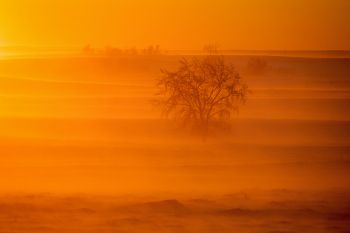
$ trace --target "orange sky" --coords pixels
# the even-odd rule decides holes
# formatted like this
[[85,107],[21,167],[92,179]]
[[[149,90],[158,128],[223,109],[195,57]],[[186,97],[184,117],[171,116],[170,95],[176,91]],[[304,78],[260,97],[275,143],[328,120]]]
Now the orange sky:
[[201,49],[206,43],[217,43],[222,49],[301,49],[345,49],[350,50],[350,0],[344,0],[199,0],[55,0],[0,0],[0,46],[22,45],[39,46],[82,46],[89,43],[96,46],[113,45],[123,47],[142,47],[152,44],[160,44],[162,48],[171,49]]

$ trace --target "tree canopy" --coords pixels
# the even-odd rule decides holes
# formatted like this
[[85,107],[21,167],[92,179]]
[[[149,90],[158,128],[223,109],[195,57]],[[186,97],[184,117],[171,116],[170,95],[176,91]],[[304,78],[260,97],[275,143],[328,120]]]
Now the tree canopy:
[[162,70],[162,75],[158,81],[158,103],[161,107],[163,112],[167,117],[171,117],[176,119],[187,125],[189,125],[203,134],[207,134],[209,127],[226,125],[234,112],[238,110],[239,105],[245,102],[248,91],[248,87],[243,81],[240,75],[232,64],[226,62],[224,56],[211,54],[206,56],[193,57],[188,59],[184,58],[180,61],[179,67],[174,71]]

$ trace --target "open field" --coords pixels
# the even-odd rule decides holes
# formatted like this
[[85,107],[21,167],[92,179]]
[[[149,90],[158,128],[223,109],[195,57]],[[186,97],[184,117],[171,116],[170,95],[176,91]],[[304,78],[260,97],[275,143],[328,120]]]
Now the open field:
[[233,119],[231,129],[226,132],[216,132],[204,143],[189,132],[178,127],[174,122],[161,118],[158,109],[151,104],[155,91],[155,84],[160,68],[174,69],[180,56],[141,56],[16,59],[0,60],[0,232],[218,232],[349,232],[350,144],[350,58],[313,58],[266,56],[267,68],[258,74],[251,71],[248,65],[251,56],[228,56],[247,81],[252,91],[247,102]]
[[145,196],[99,196],[93,195],[71,196],[48,195],[4,196],[0,197],[0,232],[151,232],[259,232],[263,233],[280,232],[349,232],[349,213],[350,201],[347,193],[337,191],[327,192],[313,192],[307,191],[299,192],[283,190],[272,190],[267,191],[230,193],[226,195],[214,196],[201,196],[197,198],[181,197],[177,199],[166,199],[170,194],[163,194],[162,199],[151,195]]

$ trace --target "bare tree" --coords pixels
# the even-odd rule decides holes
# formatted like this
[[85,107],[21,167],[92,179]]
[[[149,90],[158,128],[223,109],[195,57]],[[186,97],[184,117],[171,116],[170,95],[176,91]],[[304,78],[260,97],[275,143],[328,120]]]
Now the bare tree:
[[183,58],[180,62],[179,68],[175,71],[162,70],[162,75],[158,81],[158,95],[157,102],[161,107],[164,114],[168,117],[172,117],[191,127],[196,130],[205,138],[210,127],[215,126],[227,126],[228,121],[231,117],[233,112],[237,111],[240,104],[245,102],[248,92],[248,88],[233,65],[226,62],[223,56],[210,54],[202,57],[196,57],[189,59]]

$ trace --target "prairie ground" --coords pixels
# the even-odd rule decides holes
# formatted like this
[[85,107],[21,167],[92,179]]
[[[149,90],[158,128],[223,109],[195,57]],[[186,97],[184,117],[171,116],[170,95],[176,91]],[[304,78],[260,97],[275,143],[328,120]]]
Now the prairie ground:
[[7,232],[260,232],[349,232],[350,143],[349,137],[350,125],[350,58],[315,58],[268,56],[261,57],[267,64],[263,70],[255,70],[248,66],[251,56],[227,56],[236,66],[246,80],[252,92],[247,102],[233,119],[230,130],[223,132],[214,131],[205,143],[190,132],[182,129],[174,122],[161,118],[159,110],[151,103],[155,92],[155,83],[161,68],[172,69],[176,67],[179,56],[167,56],[86,57],[19,59],[0,59],[0,232]]

